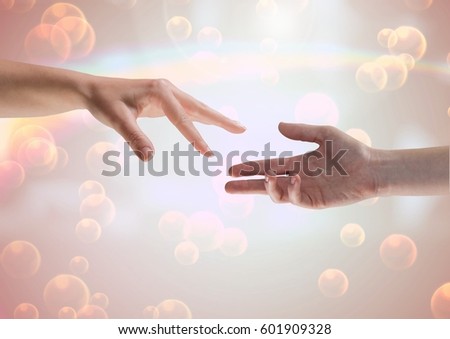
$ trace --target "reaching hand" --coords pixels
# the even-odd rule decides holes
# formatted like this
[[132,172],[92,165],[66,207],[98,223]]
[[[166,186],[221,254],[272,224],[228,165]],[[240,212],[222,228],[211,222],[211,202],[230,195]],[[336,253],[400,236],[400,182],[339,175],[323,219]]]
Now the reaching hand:
[[226,117],[185,93],[168,81],[163,79],[151,80],[134,80],[107,78],[95,78],[92,92],[87,105],[91,113],[101,122],[115,129],[129,144],[141,160],[150,160],[154,151],[154,147],[149,139],[139,127],[136,121],[138,117],[155,117],[166,116],[171,122],[200,153],[206,156],[211,156],[212,152],[194,125],[192,121],[215,125],[234,133],[241,133],[246,130],[241,124]]
[[299,206],[317,209],[348,204],[365,199],[376,196],[377,192],[377,182],[372,165],[377,160],[377,152],[343,132],[333,127],[281,123],[278,130],[289,139],[318,143],[319,147],[314,151],[284,159],[271,159],[245,163],[230,168],[230,174],[235,177],[262,175],[265,179],[232,181],[227,183],[226,188],[228,193],[268,194],[275,203],[291,203]]
[[138,156],[143,160],[149,160],[154,152],[154,148],[150,140],[139,127],[136,121],[138,117],[157,117],[165,115],[194,147],[202,154],[208,156],[212,154],[208,146],[193,124],[194,121],[219,126],[233,133],[241,133],[245,131],[245,127],[217,112],[180,90],[168,81],[163,79],[135,80],[128,79],[100,77],[74,71],[9,61],[0,59],[0,117],[23,117],[51,115],[78,109],[88,109],[99,121],[116,130],[127,141]]
[[[287,159],[274,159],[238,165],[230,169],[232,176],[266,175],[265,180],[254,180],[234,181],[227,184],[226,188],[229,193],[257,193],[268,194],[276,202],[291,202],[297,205],[313,208],[321,208],[347,204],[378,195],[424,195],[449,194],[449,146],[419,149],[385,151],[371,148],[333,127],[298,124],[280,124],[281,133],[291,139],[317,143],[319,147],[314,151]],[[87,109],[100,121],[119,132],[142,160],[150,160],[154,151],[153,144],[137,125],[137,118],[166,116],[184,136],[198,151],[206,156],[213,154],[193,124],[195,121],[221,127],[233,133],[245,132],[245,127],[208,107],[182,91],[166,80],[135,80],[99,77],[73,71],[9,61],[0,59],[0,117],[26,117],[51,115],[78,109]]]

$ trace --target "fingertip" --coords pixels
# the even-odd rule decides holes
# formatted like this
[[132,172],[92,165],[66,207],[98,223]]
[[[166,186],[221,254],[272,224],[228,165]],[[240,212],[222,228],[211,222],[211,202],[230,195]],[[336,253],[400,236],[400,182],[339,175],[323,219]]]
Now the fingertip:
[[226,192],[231,194],[232,192],[233,194],[232,187],[232,182],[227,182],[225,185],[225,190]]
[[233,133],[237,134],[241,134],[247,131],[247,128],[243,126],[240,126],[239,129],[235,130],[235,132]]
[[293,124],[293,123],[282,121],[280,121],[278,126],[281,127],[285,127]]
[[240,132],[241,133],[245,132],[247,129],[247,127],[240,122],[236,120],[233,121],[233,122]]
[[136,150],[135,153],[139,158],[140,160],[145,161],[151,161],[154,156],[154,149],[151,148],[147,146],[140,150]]
[[213,157],[215,155],[214,153],[206,143],[207,142],[203,141],[201,142],[200,143],[201,147],[198,148],[198,151],[205,157],[210,158],[208,157]]
[[231,194],[241,194],[246,193],[239,190],[243,188],[239,185],[243,183],[242,182],[236,181],[229,181],[225,183],[225,187],[224,188],[226,193]]
[[285,136],[286,134],[286,130],[290,124],[285,122],[280,122],[278,125],[278,129],[281,134]]
[[229,168],[227,172],[228,176],[233,176],[231,177],[235,176],[233,174],[233,166]]
[[247,129],[247,127],[243,125],[239,122],[234,120],[231,120],[231,124],[230,124],[223,126],[223,128],[232,133],[236,134],[240,134],[244,133]]
[[215,156],[214,152],[210,150],[207,150],[204,154],[204,156],[209,158]]
[[231,166],[228,170],[228,175],[232,177],[241,177],[242,171],[242,165],[233,165],[235,166]]
[[155,150],[154,149],[150,149],[148,152],[148,154],[147,161],[151,161],[153,159],[155,152]]
[[210,148],[206,143],[204,140],[201,140],[197,142],[191,142],[192,147],[202,155],[206,157],[210,157],[214,155],[214,154]]

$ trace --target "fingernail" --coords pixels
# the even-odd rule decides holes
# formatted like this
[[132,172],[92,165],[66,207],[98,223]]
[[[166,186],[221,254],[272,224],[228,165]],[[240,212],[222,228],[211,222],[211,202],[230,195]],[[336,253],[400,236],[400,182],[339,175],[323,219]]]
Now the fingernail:
[[214,152],[212,151],[208,148],[204,154],[205,157],[210,157],[214,156]]
[[294,185],[296,182],[296,177],[294,176],[292,176],[290,180],[291,185]]
[[146,161],[151,160],[153,157],[153,150],[149,147],[144,147],[141,152],[139,152],[141,156],[140,157],[141,160]]
[[269,178],[267,175],[265,178],[265,182],[268,183],[269,182]]
[[240,122],[236,120],[234,120],[234,123],[240,127],[244,129],[247,129],[247,127],[245,126]]
[[276,176],[276,174],[273,170],[269,170],[267,171],[268,175],[272,176]]

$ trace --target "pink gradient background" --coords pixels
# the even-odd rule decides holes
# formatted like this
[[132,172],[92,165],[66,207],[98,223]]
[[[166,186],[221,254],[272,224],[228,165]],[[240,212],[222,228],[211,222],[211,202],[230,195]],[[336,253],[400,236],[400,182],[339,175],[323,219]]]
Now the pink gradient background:
[[[115,132],[99,125],[85,112],[76,111],[49,118],[23,119],[4,119],[0,121],[0,162],[11,158],[12,136],[20,127],[32,124],[44,127],[53,135],[55,145],[67,150],[68,164],[38,176],[25,169],[25,181],[0,201],[0,252],[15,240],[29,241],[40,251],[41,263],[36,273],[28,278],[14,278],[0,265],[0,317],[12,318],[17,304],[28,303],[36,305],[41,319],[58,316],[46,305],[43,294],[48,281],[59,274],[72,274],[68,263],[74,256],[84,256],[89,262],[88,272],[80,276],[92,293],[101,292],[108,296],[109,305],[104,309],[110,318],[141,318],[145,307],[170,299],[181,300],[196,318],[433,318],[430,302],[436,289],[450,281],[450,197],[401,197],[381,198],[375,204],[361,203],[346,207],[315,211],[274,204],[266,197],[228,197],[223,190],[224,178],[177,176],[172,171],[165,177],[138,176],[138,161],[132,159],[131,176],[105,177],[100,175],[99,154],[85,157],[91,147],[101,141],[120,146],[121,140]],[[285,140],[276,129],[278,121],[306,121],[312,123],[333,123],[342,130],[361,129],[370,136],[373,147],[390,149],[450,145],[450,67],[446,61],[450,50],[450,3],[446,0],[435,0],[427,10],[413,10],[402,0],[359,1],[351,0],[278,0],[278,13],[262,16],[256,10],[257,0],[186,0],[88,1],[70,1],[80,8],[95,33],[93,49],[84,57],[59,63],[50,60],[45,64],[99,75],[135,78],[167,78],[184,90],[213,107],[238,117],[249,128],[245,134],[236,136],[209,126],[198,126],[212,148],[225,154],[231,151],[261,150],[268,141],[276,151],[304,152],[313,146]],[[355,75],[358,66],[388,52],[377,43],[377,33],[384,28],[396,28],[403,25],[414,26],[424,34],[428,43],[425,55],[409,73],[406,83],[397,90],[366,94],[356,84]],[[174,209],[188,217],[200,211],[214,214],[220,221],[205,218],[206,227],[236,228],[242,230],[229,232],[230,247],[199,253],[198,261],[191,265],[181,265],[173,254],[178,243],[166,239],[158,227],[161,216]],[[0,58],[32,63],[24,45],[28,32],[38,25],[45,10],[57,1],[17,1],[18,5],[31,4],[28,11],[0,10]],[[101,236],[92,243],[83,243],[76,233],[76,227],[84,215],[80,210],[79,188],[87,179],[101,182],[116,211],[109,225],[100,216]],[[177,141],[184,150],[188,144],[166,119],[147,119],[139,122],[157,149],[155,168],[161,168],[161,151],[170,150]],[[413,262],[402,270],[391,270],[380,256],[380,245],[391,234],[402,234],[411,239],[417,250],[417,258],[411,259],[408,244],[399,249]],[[172,41],[166,30],[166,23],[172,16],[184,16],[192,23],[192,34],[184,41]],[[364,242],[356,247],[345,246],[340,237],[341,228],[350,223],[359,224],[365,232]],[[214,26],[223,34],[220,46],[202,45],[197,40],[197,33],[205,26]],[[314,104],[318,114],[303,112],[297,103],[309,93],[321,93],[331,99],[335,106],[323,101]],[[269,37],[278,42],[273,54],[261,52],[260,41]],[[450,317],[450,293],[439,300],[445,316]],[[189,311],[164,311],[161,305],[160,313],[166,316],[189,317]],[[346,280],[339,275],[321,276],[326,269],[337,269],[345,274]],[[334,280],[328,285],[318,285],[319,278]]]

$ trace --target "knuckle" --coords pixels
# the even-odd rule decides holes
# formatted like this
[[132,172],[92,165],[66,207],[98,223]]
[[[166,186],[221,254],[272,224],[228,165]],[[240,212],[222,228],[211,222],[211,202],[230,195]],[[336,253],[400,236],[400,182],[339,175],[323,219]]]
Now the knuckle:
[[195,99],[194,100],[196,101],[189,102],[185,102],[183,106],[192,117],[196,118],[200,118],[205,115],[205,112],[209,109],[208,106],[201,102]]
[[293,193],[289,195],[289,201],[294,205],[299,206],[300,204],[300,200],[297,194]]
[[270,196],[270,197],[272,201],[273,202],[277,204],[279,204],[280,203],[278,199],[277,199],[271,195]]
[[172,124],[176,127],[179,127],[190,123],[190,119],[187,115],[183,114],[183,115],[177,117],[172,120]]
[[313,209],[320,210],[325,209],[327,207],[325,203],[321,201],[318,201],[320,202],[316,202],[313,206]]
[[206,104],[201,101],[198,101],[197,99],[197,106],[200,111],[205,111],[209,109],[209,108]]
[[336,127],[330,125],[326,125],[321,128],[321,132],[320,133],[322,138],[324,138],[331,135],[335,134],[335,133],[337,129]]
[[297,199],[292,199],[290,200],[291,204],[294,204],[292,205],[296,206],[300,207],[301,205],[300,201]]
[[294,192],[292,188],[289,188],[288,191],[288,198],[289,202],[296,206],[300,206],[301,199],[300,198],[299,193],[295,192]]
[[128,134],[128,140],[127,140],[130,144],[131,146],[135,146],[142,142],[143,138],[142,133],[138,131],[132,131],[132,132]]
[[282,168],[287,173],[291,173],[295,171],[295,159],[291,157],[283,157],[285,158],[280,158],[278,161],[278,166]]
[[153,87],[160,93],[162,93],[168,90],[170,90],[169,89],[171,85],[170,81],[164,78],[162,78],[154,80]]
[[282,199],[280,195],[278,194],[272,194],[270,195],[273,201],[274,202],[278,204],[280,204],[282,201]]

